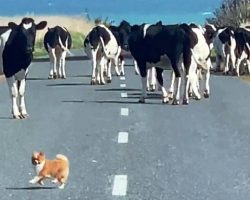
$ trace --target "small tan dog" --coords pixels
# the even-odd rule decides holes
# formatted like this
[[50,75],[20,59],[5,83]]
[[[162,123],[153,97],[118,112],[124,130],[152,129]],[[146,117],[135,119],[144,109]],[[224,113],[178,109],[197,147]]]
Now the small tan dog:
[[37,174],[33,179],[29,181],[29,182],[33,184],[38,183],[41,185],[44,185],[43,180],[47,178],[54,178],[53,183],[60,183],[59,188],[62,189],[64,188],[65,184],[67,181],[69,173],[69,161],[67,157],[61,154],[56,155],[56,158],[53,160],[47,160],[43,152],[33,152],[31,160],[32,160],[32,164],[35,166],[35,170]]

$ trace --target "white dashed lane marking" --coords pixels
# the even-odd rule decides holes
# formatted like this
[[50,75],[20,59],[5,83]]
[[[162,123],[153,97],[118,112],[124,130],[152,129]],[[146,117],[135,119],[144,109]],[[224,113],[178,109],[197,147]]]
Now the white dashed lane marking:
[[126,86],[126,84],[120,84],[121,89],[122,88],[125,88]]
[[[114,196],[126,196],[127,192],[127,183],[128,185],[127,175],[115,175],[114,178],[112,194]],[[128,143],[128,132],[119,132],[118,135],[118,143],[120,144],[124,144]],[[127,108],[121,108],[120,115],[123,116],[128,116],[129,114],[129,109]],[[128,97],[127,93],[121,93],[121,97],[124,98]],[[126,84],[125,85],[124,83],[120,84],[121,89],[122,88],[126,88]],[[120,80],[125,80],[125,77],[121,75]]]
[[123,98],[127,98],[128,97],[127,93],[121,93],[121,97]]
[[125,80],[125,76],[120,76],[120,80]]
[[118,135],[118,143],[121,144],[127,144],[128,142],[128,132],[119,132]]
[[127,108],[121,108],[121,116],[128,116],[129,114],[129,109]]
[[113,196],[126,196],[127,190],[127,175],[117,175],[114,177],[114,181],[112,193]]

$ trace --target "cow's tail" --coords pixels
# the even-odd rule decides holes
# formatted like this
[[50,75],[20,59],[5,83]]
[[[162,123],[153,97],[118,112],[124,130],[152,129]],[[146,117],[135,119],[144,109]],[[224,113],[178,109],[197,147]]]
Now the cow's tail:
[[250,59],[250,47],[248,43],[249,42],[246,42],[247,52],[247,53],[248,58],[246,59]]
[[102,37],[100,35],[100,38],[102,49],[106,57],[108,56],[108,53],[106,48],[105,47],[104,41]]
[[202,58],[195,54],[195,51],[194,53],[193,49],[191,49],[192,56],[197,64],[201,66],[204,70],[208,70],[207,61],[207,60]]
[[60,37],[59,35],[59,43],[62,49],[65,51],[71,56],[73,55],[70,51],[67,46],[68,42],[68,36],[65,42],[65,46],[64,46]]

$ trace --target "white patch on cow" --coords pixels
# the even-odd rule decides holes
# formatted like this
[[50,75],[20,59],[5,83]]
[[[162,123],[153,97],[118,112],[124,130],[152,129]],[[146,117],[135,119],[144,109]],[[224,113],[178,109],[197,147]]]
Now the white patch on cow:
[[210,26],[215,32],[217,30],[215,26],[212,24],[207,23],[209,24],[206,25]]
[[161,56],[159,61],[155,63],[151,63],[147,62],[146,65],[147,69],[154,67],[157,67],[162,69],[165,70],[169,69],[170,66],[171,68],[171,64],[169,59],[167,55],[163,55]]
[[68,31],[65,27],[62,27],[67,33]]
[[143,28],[143,37],[145,38],[147,31],[148,27],[149,29],[150,24],[145,24]]
[[193,49],[191,49],[192,53],[192,55],[196,63],[206,70],[211,66],[207,66],[207,59],[210,53],[210,48],[206,41],[202,31],[198,28],[192,28],[192,30],[196,35],[198,39],[198,43],[195,45]]
[[[117,60],[119,55],[119,50],[118,46],[117,41],[112,33],[107,27],[103,25],[98,25],[101,27],[105,29],[108,33],[110,37],[110,41],[105,45],[104,44],[103,38],[100,38],[102,43],[103,49],[106,57],[112,59],[116,59],[117,56]],[[118,60],[117,61],[118,63]]]
[[26,23],[28,24],[23,24],[24,29],[26,29],[26,30],[32,27],[32,23]]
[[9,37],[12,30],[10,29],[9,29],[0,36],[0,56],[1,54],[0,59],[0,73],[3,74],[3,67],[2,54],[6,43]]

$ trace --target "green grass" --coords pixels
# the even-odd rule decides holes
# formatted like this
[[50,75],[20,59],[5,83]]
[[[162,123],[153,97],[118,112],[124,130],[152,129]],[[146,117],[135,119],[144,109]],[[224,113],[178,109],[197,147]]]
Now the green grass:
[[[48,54],[44,47],[43,40],[44,39],[40,39],[36,41],[34,55],[33,53],[35,59],[36,58],[44,58],[48,57]],[[72,49],[79,49],[83,47],[84,35],[82,33],[76,32],[71,32],[70,35],[71,33],[72,41]]]

